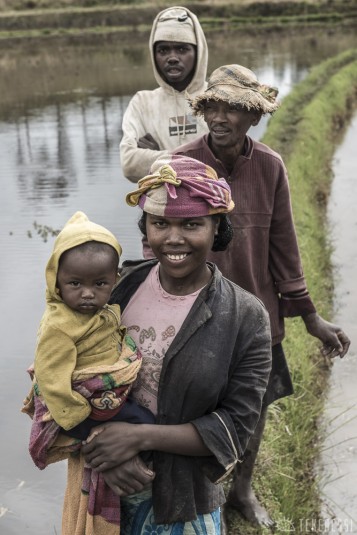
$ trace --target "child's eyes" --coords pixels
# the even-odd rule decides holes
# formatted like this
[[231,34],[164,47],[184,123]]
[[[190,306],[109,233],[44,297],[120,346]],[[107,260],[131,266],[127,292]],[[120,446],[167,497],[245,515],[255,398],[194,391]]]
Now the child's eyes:
[[70,283],[68,283],[72,286],[77,287],[81,284],[77,281],[70,281]]

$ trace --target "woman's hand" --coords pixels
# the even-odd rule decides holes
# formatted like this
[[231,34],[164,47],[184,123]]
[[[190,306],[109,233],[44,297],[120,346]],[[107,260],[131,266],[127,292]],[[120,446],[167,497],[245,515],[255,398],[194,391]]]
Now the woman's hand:
[[320,339],[323,344],[321,351],[322,355],[332,358],[338,356],[342,359],[348,351],[350,344],[350,340],[341,328],[334,324],[328,322],[322,318],[316,313],[312,313],[302,318],[307,330],[311,335]]
[[113,422],[96,427],[88,439],[82,446],[82,452],[87,463],[98,472],[103,472],[121,464],[135,457],[139,452],[151,450],[168,452],[174,454],[194,456],[208,456],[212,453],[205,445],[199,433],[191,423],[175,425],[137,424],[131,424],[124,422]]
[[141,450],[141,442],[139,436],[139,431],[144,424],[130,424],[123,422],[113,422],[97,426],[82,446],[82,452],[87,463],[94,469],[99,472],[103,472],[121,464],[135,457]]
[[124,496],[142,491],[145,486],[153,481],[155,476],[154,472],[149,469],[141,459],[139,456],[135,456],[135,457],[126,462],[107,471],[102,473],[105,481],[115,494],[120,496]]

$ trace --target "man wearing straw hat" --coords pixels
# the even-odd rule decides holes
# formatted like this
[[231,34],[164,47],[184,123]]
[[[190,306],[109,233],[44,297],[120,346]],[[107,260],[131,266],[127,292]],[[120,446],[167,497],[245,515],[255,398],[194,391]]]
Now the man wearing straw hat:
[[228,504],[237,509],[251,522],[272,527],[274,523],[265,509],[258,501],[252,489],[251,482],[254,465],[264,430],[268,405],[277,399],[293,394],[293,388],[282,345],[284,334],[284,317],[301,316],[310,335],[320,339],[323,345],[322,353],[328,357],[343,356],[348,352],[350,341],[341,328],[326,321],[318,315],[307,289],[302,268],[292,213],[287,172],[281,157],[267,146],[252,139],[247,135],[249,128],[258,124],[262,115],[278,110],[277,89],[261,83],[252,71],[236,64],[223,66],[215,70],[209,78],[207,89],[190,101],[195,115],[203,116],[210,133],[176,149],[174,153],[189,156],[209,165],[230,184],[235,207],[230,216],[235,235],[225,252],[212,253],[211,257],[225,276],[260,298],[268,310],[271,321],[273,365],[259,423],[245,453],[245,460],[236,470],[228,497]]

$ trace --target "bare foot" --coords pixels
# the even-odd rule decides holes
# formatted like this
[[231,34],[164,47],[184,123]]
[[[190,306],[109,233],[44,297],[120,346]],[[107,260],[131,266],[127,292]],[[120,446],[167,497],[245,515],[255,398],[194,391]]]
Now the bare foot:
[[230,494],[228,497],[227,504],[231,507],[237,510],[250,522],[254,524],[262,525],[270,528],[274,527],[274,521],[270,517],[268,513],[264,507],[260,504],[253,491],[251,490],[243,496],[234,496]]

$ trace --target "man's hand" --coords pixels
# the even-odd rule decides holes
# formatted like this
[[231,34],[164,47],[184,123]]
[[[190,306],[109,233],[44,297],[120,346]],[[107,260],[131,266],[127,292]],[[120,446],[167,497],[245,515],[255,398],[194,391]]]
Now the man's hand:
[[142,491],[145,486],[153,481],[155,473],[146,466],[139,456],[135,456],[135,457],[116,467],[102,473],[105,481],[115,494],[120,496],[124,496]]
[[347,354],[350,344],[350,340],[341,328],[334,324],[328,322],[322,318],[316,313],[312,313],[302,318],[304,322],[307,330],[311,335],[320,339],[323,345],[320,352],[325,356],[332,358],[338,356],[342,358]]
[[151,134],[149,132],[139,139],[137,144],[138,148],[148,149],[157,151],[161,149],[160,148],[158,144]]

